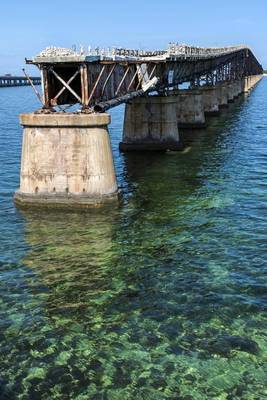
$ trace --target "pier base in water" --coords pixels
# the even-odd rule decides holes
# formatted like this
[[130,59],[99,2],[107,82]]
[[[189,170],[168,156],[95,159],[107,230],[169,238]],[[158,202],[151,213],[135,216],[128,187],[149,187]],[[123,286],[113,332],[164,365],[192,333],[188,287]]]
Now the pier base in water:
[[217,88],[214,86],[204,86],[200,88],[202,93],[203,99],[204,111],[205,115],[210,116],[215,116],[219,115],[219,94]]
[[180,90],[177,92],[175,92],[175,97],[177,101],[176,105],[177,119],[179,128],[187,129],[186,128],[192,129],[196,128],[197,129],[202,128],[206,126],[204,110],[203,98],[201,90],[189,89],[184,90]]
[[178,128],[176,113],[176,100],[174,96],[167,97],[155,96],[149,96],[142,98],[138,98],[126,104],[124,122],[123,140],[120,144],[120,149],[124,151],[135,151],[142,150],[149,151],[172,150],[181,150],[182,146],[180,142]]
[[117,199],[117,186],[108,131],[110,120],[109,114],[36,114],[32,113],[20,115],[20,121],[24,128],[21,165],[20,187],[15,196],[15,203],[24,206],[39,206],[81,208],[96,205]]

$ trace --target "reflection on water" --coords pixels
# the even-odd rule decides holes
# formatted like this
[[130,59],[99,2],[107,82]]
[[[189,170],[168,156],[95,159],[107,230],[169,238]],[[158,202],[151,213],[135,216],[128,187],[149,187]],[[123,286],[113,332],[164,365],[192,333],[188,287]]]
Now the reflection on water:
[[[125,400],[129,399],[160,400],[247,399],[260,400],[267,398],[266,381],[266,245],[267,102],[265,94],[267,83],[265,79],[248,98],[242,99],[219,117],[211,119],[208,130],[184,133],[187,150],[182,153],[150,154],[119,154],[118,145],[121,135],[122,107],[112,111],[111,135],[121,196],[118,206],[77,213],[38,211],[17,212],[13,205],[12,195],[18,183],[21,131],[11,108],[16,106],[20,112],[34,109],[35,105],[28,88],[13,88],[0,92],[1,123],[0,128],[0,153],[0,217],[2,234],[0,238],[0,347],[0,399],[92,399]],[[28,99],[23,105],[14,103],[18,97]]]

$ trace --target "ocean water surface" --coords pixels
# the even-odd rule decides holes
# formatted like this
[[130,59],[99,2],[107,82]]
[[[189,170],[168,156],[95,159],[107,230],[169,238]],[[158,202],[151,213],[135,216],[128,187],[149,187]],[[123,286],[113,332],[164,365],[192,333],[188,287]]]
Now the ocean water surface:
[[225,400],[267,400],[267,285],[267,81],[265,77],[248,96],[239,99],[217,118],[212,118],[206,130],[183,132],[186,150],[178,153],[136,154],[121,154],[117,148],[122,135],[123,107],[112,110],[111,139],[121,197],[118,206],[101,208],[84,212],[20,211],[13,205],[13,193],[18,188],[22,131],[18,121],[18,113],[34,111],[39,106],[30,87],[0,88],[0,399],[39,400],[69,399],[78,400],[198,400],[212,399]]

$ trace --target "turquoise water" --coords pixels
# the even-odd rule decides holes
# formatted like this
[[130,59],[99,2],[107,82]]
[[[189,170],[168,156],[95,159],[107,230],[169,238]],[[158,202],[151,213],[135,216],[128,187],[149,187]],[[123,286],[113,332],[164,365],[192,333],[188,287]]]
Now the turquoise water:
[[18,125],[18,113],[35,110],[38,106],[30,88],[1,88],[0,93],[0,394],[0,399],[151,400],[203,400],[207,399],[230,400],[234,399],[255,400],[267,399],[266,375],[267,325],[266,253],[267,205],[267,81],[266,77],[249,96],[240,99],[219,117],[211,119],[207,130],[183,133],[187,147],[183,153],[150,154],[120,154],[117,147],[121,137],[123,108],[113,109],[110,131],[121,197],[118,207],[92,210],[85,213],[71,213],[40,211],[21,212],[13,206],[12,196],[18,186],[22,129]]

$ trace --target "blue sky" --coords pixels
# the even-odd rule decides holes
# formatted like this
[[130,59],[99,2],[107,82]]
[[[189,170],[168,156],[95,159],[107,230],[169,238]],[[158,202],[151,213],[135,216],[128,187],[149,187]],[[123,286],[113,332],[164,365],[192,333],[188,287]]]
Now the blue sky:
[[33,56],[46,47],[52,45],[70,47],[74,44],[78,45],[107,46],[118,46],[134,48],[165,48],[170,41],[174,41],[203,46],[214,46],[238,44],[247,44],[251,47],[263,66],[267,68],[267,0],[225,0],[221,2],[210,0],[188,0],[182,1],[176,0],[119,0],[115,1],[99,0],[41,0],[2,0],[1,5],[0,46],[0,74],[7,73],[19,73],[24,63],[24,58]]

